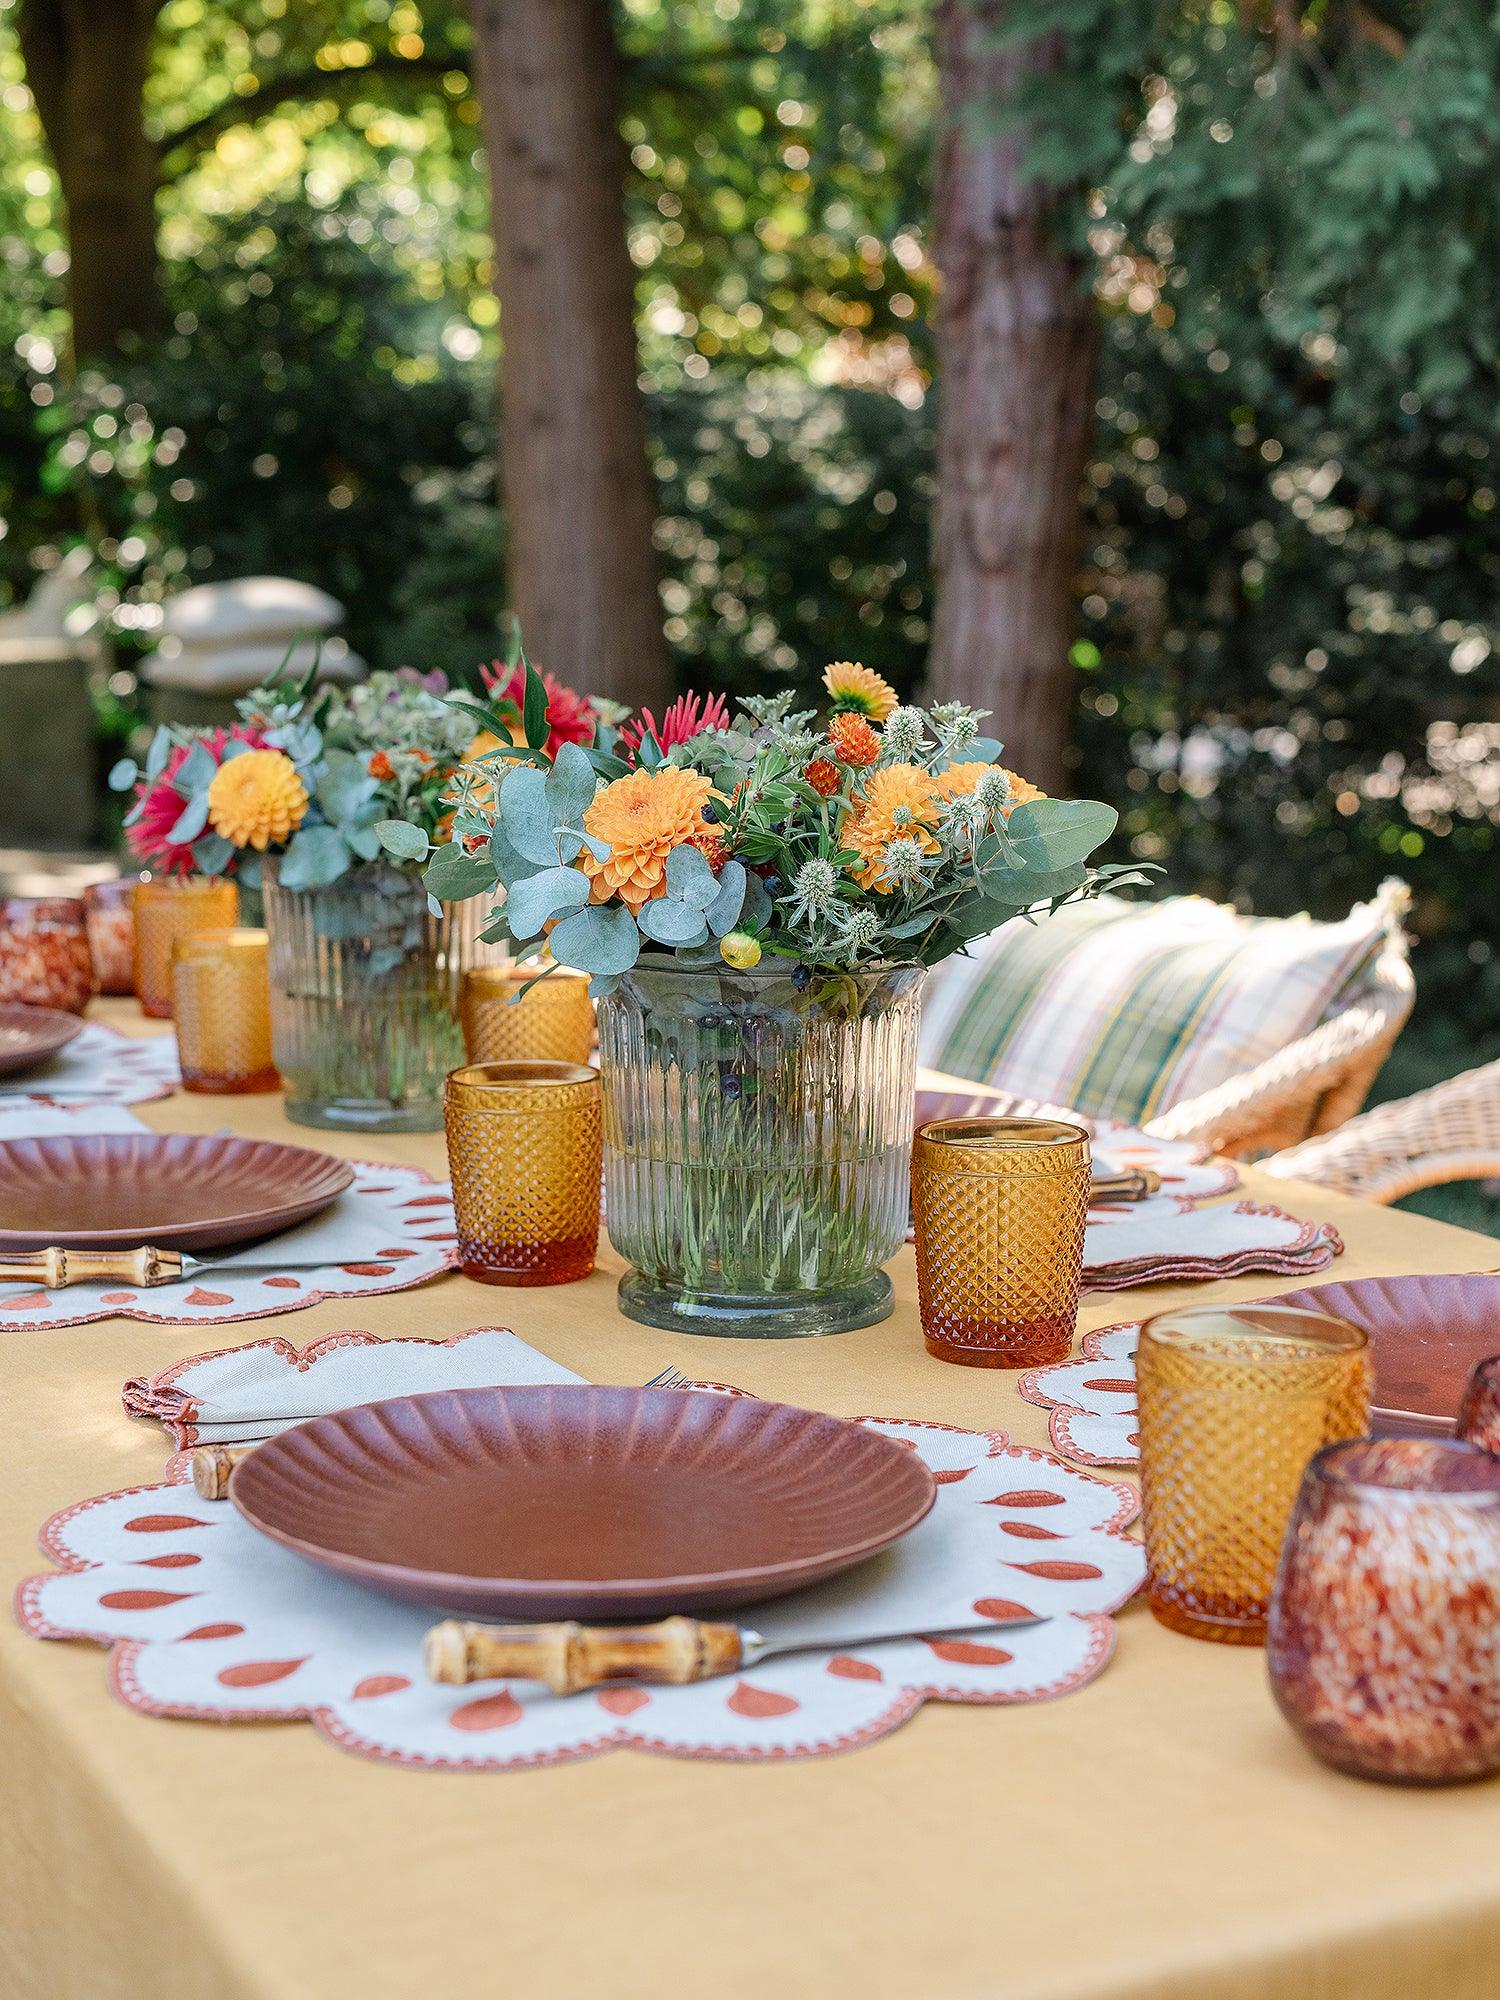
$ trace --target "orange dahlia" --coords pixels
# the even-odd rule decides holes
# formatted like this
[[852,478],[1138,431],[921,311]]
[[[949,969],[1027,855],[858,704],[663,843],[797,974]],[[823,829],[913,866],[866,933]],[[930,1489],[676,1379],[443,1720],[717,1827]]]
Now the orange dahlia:
[[931,832],[938,819],[941,801],[933,778],[919,767],[898,762],[871,773],[854,808],[842,821],[839,837],[843,846],[860,856],[858,865],[850,865],[849,872],[862,888],[888,894],[892,884],[882,879],[886,847],[900,836],[915,839],[925,853],[936,853],[939,845]]
[[1020,776],[1001,767],[977,761],[968,761],[951,765],[934,779],[938,795],[946,801],[971,794],[986,770],[1001,770],[1011,786],[1009,799],[1001,811],[1005,818],[1018,806],[1046,797],[1045,793]]
[[877,673],[857,663],[839,662],[826,667],[823,677],[834,711],[859,714],[874,722],[881,722],[896,708],[898,699],[894,689]]
[[577,863],[591,877],[591,900],[599,904],[616,896],[636,915],[644,904],[664,893],[666,858],[673,848],[690,843],[705,829],[701,811],[713,792],[711,779],[697,772],[665,764],[654,770],[640,770],[615,780],[598,793],[583,815],[583,828],[610,847],[609,858],[601,862],[585,849]]
[[222,764],[207,790],[210,827],[237,848],[251,847],[263,851],[273,843],[284,842],[301,823],[309,806],[308,794],[290,759],[279,750],[257,749]]

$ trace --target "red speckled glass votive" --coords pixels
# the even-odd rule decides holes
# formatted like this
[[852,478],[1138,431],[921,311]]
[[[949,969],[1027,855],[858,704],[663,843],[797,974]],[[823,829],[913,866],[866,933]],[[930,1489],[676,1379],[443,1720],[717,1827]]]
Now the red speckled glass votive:
[[0,901],[0,1001],[82,1014],[96,988],[86,931],[83,902],[61,897],[12,897]]
[[1461,1400],[1457,1422],[1458,1437],[1492,1452],[1500,1452],[1500,1354],[1480,1361],[1471,1372]]
[[1267,1652],[1272,1688],[1280,1709],[1307,1746],[1332,1766],[1355,1775],[1411,1784],[1435,1784],[1475,1778],[1500,1769],[1500,1458],[1464,1442],[1383,1438],[1333,1444],[1317,1454],[1307,1470],[1282,1557],[1270,1609]]

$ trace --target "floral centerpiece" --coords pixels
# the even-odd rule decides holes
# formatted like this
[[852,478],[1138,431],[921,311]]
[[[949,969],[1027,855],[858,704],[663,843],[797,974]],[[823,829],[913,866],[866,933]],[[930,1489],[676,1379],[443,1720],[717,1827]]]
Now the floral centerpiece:
[[[870,1322],[890,1311],[890,1284],[881,1268],[904,1236],[918,1009],[926,969],[1014,916],[1052,908],[1125,872],[1084,865],[1117,822],[1108,805],[1049,799],[998,762],[1001,744],[980,734],[980,715],[962,704],[904,707],[881,677],[848,662],[828,669],[829,714],[792,713],[789,697],[745,701],[732,719],[721,702],[685,697],[662,718],[597,729],[594,742],[548,742],[541,680],[523,680],[523,745],[507,740],[454,774],[452,824],[435,851],[420,828],[400,822],[376,828],[391,853],[427,864],[427,884],[436,897],[505,894],[484,935],[588,973],[597,998],[606,1096],[606,1173],[611,1240],[634,1267],[621,1286],[622,1309],[652,1323],[719,1332],[822,1332]],[[503,723],[475,707],[472,716],[499,736]]]
[[[449,702],[446,678],[404,670],[377,674],[353,689],[315,688],[313,678],[281,680],[243,697],[231,728],[157,731],[143,771],[128,761],[116,767],[111,782],[136,794],[125,828],[131,848],[155,873],[232,876],[262,892],[271,945],[273,1021],[277,1061],[287,1085],[289,1117],[307,1124],[374,1129],[439,1130],[443,1076],[463,1058],[456,999],[462,972],[481,956],[482,907],[446,908],[430,901],[417,869],[387,852],[375,830],[380,823],[403,825],[425,843],[443,836],[453,810],[446,796],[465,757],[484,753],[469,719]],[[499,691],[493,719],[518,725],[520,710]]]

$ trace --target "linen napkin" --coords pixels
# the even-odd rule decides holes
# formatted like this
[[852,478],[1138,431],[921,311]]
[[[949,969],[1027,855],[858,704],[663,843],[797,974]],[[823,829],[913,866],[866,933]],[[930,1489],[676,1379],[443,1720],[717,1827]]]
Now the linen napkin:
[[0,1099],[0,1143],[14,1139],[91,1134],[141,1133],[147,1129],[144,1122],[120,1103],[94,1099],[50,1103],[43,1099],[28,1096]]
[[310,1417],[389,1397],[451,1388],[540,1383],[576,1383],[585,1379],[527,1345],[508,1329],[479,1327],[442,1341],[413,1335],[384,1339],[360,1330],[330,1334],[300,1350],[281,1337],[191,1356],[149,1376],[132,1378],[123,1385],[122,1402],[128,1415],[159,1419],[180,1449],[199,1444],[255,1444]]
[[0,1104],[47,1098],[52,1093],[59,1102],[72,1104],[85,1097],[120,1104],[149,1101],[168,1095],[181,1083],[176,1036],[172,1032],[144,1037],[129,1036],[101,1022],[86,1022],[79,1034],[43,1066],[0,1080]]
[[1341,1238],[1331,1224],[1303,1221],[1273,1204],[1246,1201],[1207,1207],[1188,1206],[1163,1195],[1137,1203],[1090,1210],[1085,1239],[1083,1276],[1086,1289],[1119,1289],[1154,1281],[1222,1278],[1261,1272],[1296,1274],[1324,1269],[1344,1249]]

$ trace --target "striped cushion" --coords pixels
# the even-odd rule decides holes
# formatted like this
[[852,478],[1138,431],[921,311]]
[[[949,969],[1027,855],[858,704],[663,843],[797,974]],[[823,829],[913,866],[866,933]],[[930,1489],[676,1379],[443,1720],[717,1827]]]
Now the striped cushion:
[[1200,897],[1180,897],[1142,906],[1111,896],[1068,906],[1035,926],[1015,920],[938,970],[925,1005],[920,1059],[937,1069],[1095,1115],[1139,1123],[1256,1066],[1350,1002],[1396,922],[1401,885],[1392,885],[1373,903],[1358,906],[1340,923],[1246,918]]

